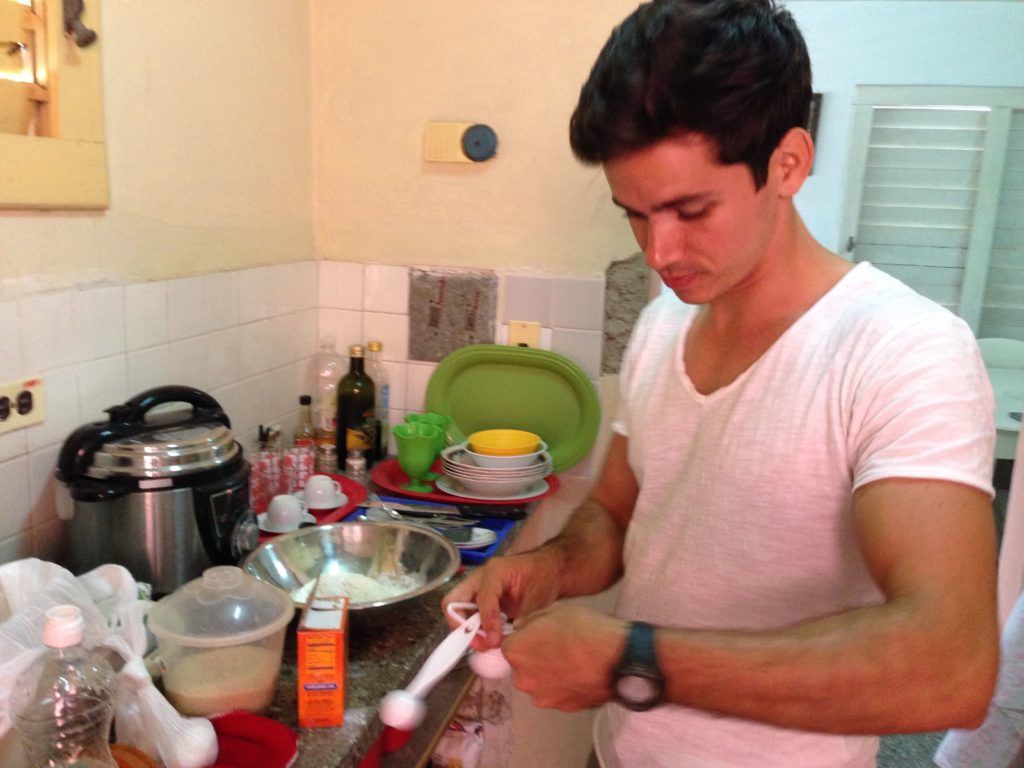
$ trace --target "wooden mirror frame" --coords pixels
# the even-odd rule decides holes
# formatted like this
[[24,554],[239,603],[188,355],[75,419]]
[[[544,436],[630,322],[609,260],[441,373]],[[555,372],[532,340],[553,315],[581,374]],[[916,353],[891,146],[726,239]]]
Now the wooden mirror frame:
[[100,0],[88,0],[81,20],[98,34],[98,41],[81,49],[64,30],[64,18],[61,0],[45,0],[46,52],[50,101],[47,117],[53,136],[26,136],[0,133],[0,209],[104,209],[109,207],[109,190],[103,124],[101,57]]

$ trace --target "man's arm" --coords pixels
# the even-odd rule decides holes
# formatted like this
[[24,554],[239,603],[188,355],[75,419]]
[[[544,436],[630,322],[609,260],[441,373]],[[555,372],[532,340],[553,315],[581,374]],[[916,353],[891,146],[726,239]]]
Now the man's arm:
[[627,463],[627,439],[619,435],[613,435],[597,485],[588,499],[576,509],[559,534],[536,549],[506,557],[493,558],[484,566],[475,570],[444,598],[443,606],[453,602],[476,602],[479,608],[486,640],[476,643],[482,648],[497,645],[501,639],[499,611],[513,618],[523,617],[549,605],[559,598],[599,592],[615,582],[621,573],[623,540],[637,492],[637,483]]
[[[828,732],[876,734],[977,726],[984,718],[998,669],[998,633],[995,606],[995,544],[991,510],[985,493],[956,483],[916,480],[882,480],[866,486],[855,494],[854,513],[861,549],[886,601],[879,605],[855,609],[776,631],[754,632],[708,631],[658,628],[655,648],[667,682],[668,701],[786,727]],[[610,671],[625,645],[625,623],[574,608],[565,613],[557,608],[533,615],[502,647],[516,671],[516,685],[534,696],[538,704],[571,710],[608,700]],[[572,644],[570,653],[555,654],[554,650]]]

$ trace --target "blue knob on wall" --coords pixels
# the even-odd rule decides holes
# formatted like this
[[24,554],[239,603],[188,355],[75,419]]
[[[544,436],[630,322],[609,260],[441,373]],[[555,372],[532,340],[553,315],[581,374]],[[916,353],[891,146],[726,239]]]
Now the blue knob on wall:
[[475,162],[487,160],[495,155],[497,143],[496,134],[490,126],[483,124],[475,124],[466,129],[462,137],[462,150],[468,158]]

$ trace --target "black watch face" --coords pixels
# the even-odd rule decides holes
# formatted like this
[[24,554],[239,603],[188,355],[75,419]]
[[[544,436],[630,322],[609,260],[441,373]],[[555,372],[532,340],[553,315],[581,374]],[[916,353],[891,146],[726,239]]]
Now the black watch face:
[[650,709],[661,701],[663,686],[660,680],[636,674],[624,674],[617,679],[615,687],[616,700],[625,707],[635,711],[644,711]]

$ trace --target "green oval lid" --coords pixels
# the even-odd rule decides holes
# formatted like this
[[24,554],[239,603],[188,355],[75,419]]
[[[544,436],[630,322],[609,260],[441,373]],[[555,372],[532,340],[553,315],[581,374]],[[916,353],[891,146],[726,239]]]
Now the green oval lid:
[[562,472],[582,460],[592,448],[600,426],[600,404],[594,386],[580,367],[560,354],[545,350],[489,344],[467,345],[449,354],[440,362],[429,380],[426,395],[426,407],[429,412],[450,415],[449,438],[459,443],[474,431],[497,428],[523,429],[538,434],[548,445],[555,473]]

